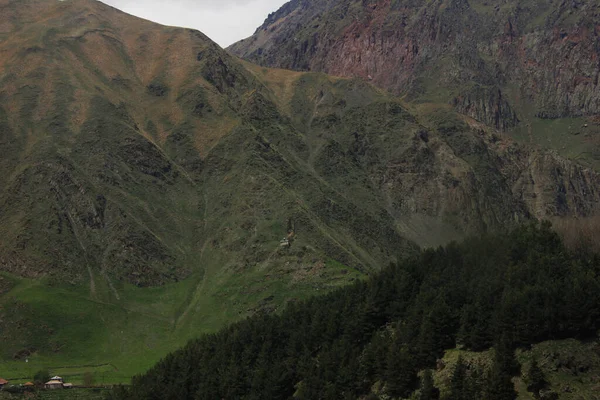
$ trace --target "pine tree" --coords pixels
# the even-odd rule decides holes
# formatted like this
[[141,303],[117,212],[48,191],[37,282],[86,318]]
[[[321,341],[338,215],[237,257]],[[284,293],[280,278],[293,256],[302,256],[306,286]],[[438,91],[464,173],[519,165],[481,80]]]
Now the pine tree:
[[494,364],[488,373],[486,381],[486,399],[491,400],[514,400],[517,398],[517,394],[514,388],[511,375],[500,369],[498,364]]
[[388,353],[386,375],[386,391],[390,396],[397,397],[407,397],[415,388],[417,382],[417,375],[415,370],[413,357],[409,350],[398,342],[398,340],[394,340]]
[[467,378],[467,381],[465,382],[464,395],[463,397],[466,399],[479,399],[483,398],[484,387],[483,382],[483,375],[480,368],[475,367],[470,369],[470,373]]
[[487,400],[515,400],[517,396],[512,379],[513,374],[515,370],[516,362],[514,355],[514,351],[511,345],[507,335],[502,335],[500,341],[496,344],[494,352],[494,359],[490,371],[488,372],[486,386]]
[[497,339],[494,343],[494,362],[499,363],[500,368],[505,371],[511,376],[513,376],[519,373],[520,369],[519,365],[516,360],[514,354],[515,345],[511,334],[505,333],[501,333],[497,338]]
[[543,372],[540,368],[538,364],[536,359],[534,358],[530,364],[529,368],[527,372],[527,383],[528,381],[527,390],[533,393],[536,398],[540,398],[540,391],[548,386],[548,383],[545,376]]
[[434,385],[432,370],[428,369],[423,372],[421,380],[420,393],[418,399],[421,400],[435,400],[439,399],[440,394],[438,389]]
[[434,363],[438,355],[438,344],[436,341],[434,324],[429,317],[424,317],[421,326],[418,338],[417,338],[415,346],[415,352],[418,359],[418,363],[421,365],[430,365]]
[[461,313],[460,328],[457,339],[469,348],[476,351],[480,351],[489,347],[490,343],[488,331],[488,325],[489,315],[486,311],[483,305],[484,303],[478,300],[476,303],[464,306]]
[[463,359],[460,354],[456,363],[454,371],[451,378],[450,387],[450,393],[446,400],[468,400],[465,398],[465,394],[467,375],[467,366]]

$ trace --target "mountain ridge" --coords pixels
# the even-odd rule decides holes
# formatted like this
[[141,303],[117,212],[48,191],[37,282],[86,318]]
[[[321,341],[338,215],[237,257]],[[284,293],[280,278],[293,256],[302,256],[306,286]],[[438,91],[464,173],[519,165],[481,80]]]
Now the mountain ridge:
[[598,212],[600,175],[551,151],[524,146],[470,117],[456,113],[449,103],[410,103],[359,79],[265,68],[237,59],[195,30],[162,26],[127,15],[97,1],[1,1],[0,25],[0,223],[0,275],[7,288],[1,299],[0,319],[13,322],[3,336],[5,368],[23,369],[22,356],[42,365],[57,365],[51,361],[113,363],[125,374],[135,374],[192,337],[252,314],[274,312],[311,294],[348,284],[424,247],[434,247],[476,232],[503,230],[533,218],[586,217]]
[[569,2],[558,0],[549,2],[537,1],[522,2],[506,1],[496,4],[478,0],[435,1],[415,2],[407,0],[349,1],[290,1],[269,16],[252,36],[230,46],[228,50],[241,57],[265,66],[324,72],[347,77],[360,77],[392,92],[415,101],[440,101],[453,103],[459,111],[499,130],[507,131],[516,126],[519,120],[537,118],[555,118],[598,115],[600,105],[598,97],[598,34],[600,28],[596,23],[600,5],[594,1]]

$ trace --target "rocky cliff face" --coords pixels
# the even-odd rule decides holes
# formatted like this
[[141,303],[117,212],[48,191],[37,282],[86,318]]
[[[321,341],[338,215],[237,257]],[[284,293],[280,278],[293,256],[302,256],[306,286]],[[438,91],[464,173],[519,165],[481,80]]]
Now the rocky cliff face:
[[597,1],[514,1],[490,2],[479,0],[453,0],[418,2],[406,0],[354,1],[341,0],[313,2],[292,1],[270,16],[254,35],[231,46],[229,50],[239,56],[266,66],[326,72],[334,75],[360,77],[391,91],[421,101],[450,101],[468,115],[499,129],[509,129],[517,120],[513,112],[526,114],[531,113],[550,118],[569,116],[593,115],[600,112],[600,99],[598,83],[600,46],[598,41],[600,6]]
[[471,90],[456,97],[451,101],[457,111],[496,129],[500,131],[506,131],[516,126],[519,122],[516,112],[512,108],[508,101],[504,99],[501,90],[497,88],[483,88],[476,86]]

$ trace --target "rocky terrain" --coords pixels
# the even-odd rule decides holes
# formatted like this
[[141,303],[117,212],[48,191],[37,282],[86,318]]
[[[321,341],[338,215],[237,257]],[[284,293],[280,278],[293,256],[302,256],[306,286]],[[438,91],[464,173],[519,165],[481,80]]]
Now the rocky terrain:
[[[408,68],[436,72],[433,63],[449,37],[459,38],[467,32],[443,21],[454,17],[470,23],[468,2],[429,3],[414,14],[408,3],[354,5],[341,14],[336,30],[350,32],[346,17],[357,11],[352,33],[329,38],[347,38],[328,48],[332,58],[321,53],[323,40],[317,33],[302,52],[290,51],[288,67],[321,70],[340,75],[357,75],[407,95],[403,100],[360,79],[265,68],[239,60],[196,31],[157,25],[125,14],[94,0],[0,0],[0,270],[12,285],[2,299],[1,319],[20,321],[4,332],[4,357],[36,353],[69,354],[70,333],[89,339],[90,347],[75,353],[83,360],[97,342],[121,356],[128,353],[110,344],[124,328],[113,313],[149,318],[178,344],[195,334],[260,310],[275,310],[286,301],[338,285],[411,253],[418,246],[435,246],[477,232],[505,229],[533,217],[585,217],[597,213],[600,206],[600,175],[551,151],[526,147],[497,132],[518,123],[521,117],[510,99],[472,59],[439,60],[439,69],[460,61],[473,69],[456,68],[456,75],[441,75],[449,82],[475,81],[469,92],[455,92],[453,103],[417,101],[427,96],[426,83]],[[581,79],[551,89],[530,85],[545,96],[529,93],[543,112],[564,111],[588,114],[596,111],[592,81]],[[392,31],[389,42],[381,41],[382,29],[364,38],[362,31],[374,19],[405,14],[383,12],[386,7],[399,7],[407,13],[406,26],[430,20],[438,34],[414,48],[406,47],[411,35]],[[302,26],[306,3],[290,3],[268,19],[261,35],[275,35],[284,18]],[[395,68],[380,58],[351,53],[348,45],[378,49],[386,42],[392,52],[405,51],[406,68]],[[113,318],[114,327],[80,333],[87,313],[109,307],[112,314],[93,313],[99,325]],[[175,346],[157,333],[135,342],[141,353],[154,346]],[[248,58],[276,63],[277,54],[266,47]],[[71,299],[81,307],[65,318],[64,302]],[[480,11],[500,17],[509,11],[482,5]],[[322,14],[340,12],[339,6],[323,2]],[[585,53],[573,51],[581,60],[580,73],[588,74]],[[330,35],[334,26],[317,24],[316,32]],[[579,36],[569,33],[543,52]],[[25,334],[32,325],[42,327],[33,338]],[[335,54],[349,54],[352,61],[345,65]],[[513,28],[516,33],[526,25],[518,19]],[[55,295],[61,309],[47,303]],[[501,51],[492,46],[481,52]],[[132,322],[131,333],[140,328]]]
[[316,2],[293,0],[268,17],[254,35],[231,46],[229,50],[239,56],[265,66],[325,72],[333,75],[362,78],[405,98],[420,101],[440,101],[453,103],[458,111],[502,131],[508,130],[521,120],[532,117],[550,118],[597,115],[600,111],[600,92],[598,85],[600,48],[598,44],[600,5],[597,1],[533,0],[528,1],[444,0],[423,1],[401,0],[360,1],[350,0],[329,0]]

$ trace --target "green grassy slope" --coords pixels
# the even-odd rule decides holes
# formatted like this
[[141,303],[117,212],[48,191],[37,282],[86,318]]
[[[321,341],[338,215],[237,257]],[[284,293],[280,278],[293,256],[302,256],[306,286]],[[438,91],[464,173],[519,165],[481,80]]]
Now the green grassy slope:
[[290,277],[289,268],[269,272],[280,275],[267,278],[259,271],[239,277],[228,271],[220,271],[212,277],[203,277],[199,288],[193,277],[183,282],[152,288],[138,288],[127,283],[117,287],[121,301],[111,300],[112,290],[106,285],[97,288],[97,293],[104,301],[89,297],[88,287],[53,282],[49,279],[35,280],[4,275],[3,280],[10,281],[14,287],[2,295],[0,312],[3,323],[2,337],[4,342],[0,375],[14,383],[23,383],[30,380],[38,370],[47,369],[75,383],[82,383],[84,372],[92,372],[98,384],[127,382],[131,376],[148,368],[169,352],[201,333],[214,331],[228,323],[260,311],[279,310],[289,298],[298,300],[317,290],[325,291],[361,278],[361,274],[349,270],[331,260]]

